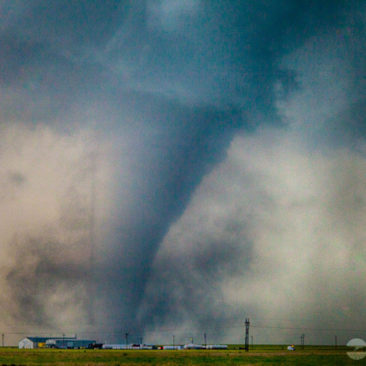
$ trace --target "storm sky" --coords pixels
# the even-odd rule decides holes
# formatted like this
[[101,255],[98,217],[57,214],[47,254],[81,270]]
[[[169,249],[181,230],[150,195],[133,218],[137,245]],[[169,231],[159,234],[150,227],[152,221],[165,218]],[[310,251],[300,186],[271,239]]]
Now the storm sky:
[[257,342],[295,342],[306,328],[309,343],[331,343],[338,328],[340,343],[360,334],[343,329],[366,329],[366,254],[366,173],[365,34],[366,6],[362,1],[208,1],[204,0],[44,1],[0,0],[0,290],[1,328],[10,333],[44,331],[88,334],[104,341],[123,341],[125,332],[150,342],[171,342],[172,333],[182,343],[205,332],[213,342],[243,343],[243,320],[250,317]]

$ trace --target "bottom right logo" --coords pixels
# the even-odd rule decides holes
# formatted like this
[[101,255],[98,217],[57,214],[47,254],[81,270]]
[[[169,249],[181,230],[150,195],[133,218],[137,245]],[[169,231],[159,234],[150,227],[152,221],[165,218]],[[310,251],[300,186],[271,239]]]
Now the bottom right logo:
[[352,338],[347,344],[348,347],[353,347],[353,351],[347,352],[347,354],[351,359],[356,360],[360,360],[366,357],[366,352],[362,351],[366,346],[366,342],[363,339],[359,338]]

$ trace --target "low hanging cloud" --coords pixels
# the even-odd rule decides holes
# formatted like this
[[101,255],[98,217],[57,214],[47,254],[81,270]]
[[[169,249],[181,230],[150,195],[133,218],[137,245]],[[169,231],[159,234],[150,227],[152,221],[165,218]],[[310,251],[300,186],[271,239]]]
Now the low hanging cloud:
[[[91,131],[81,130],[69,135],[46,126],[31,127],[20,123],[15,123],[11,126],[1,125],[0,178],[2,189],[0,198],[1,226],[1,296],[2,326],[11,329],[20,324],[51,329],[59,329],[78,321],[85,323],[90,322],[91,301],[88,294],[93,280],[93,245],[91,235],[96,235],[96,228],[92,222],[95,208],[93,186],[98,182],[98,196],[106,207],[108,203],[108,188],[111,189],[111,175],[107,164],[99,164],[97,172],[93,164],[97,157],[94,144],[95,138]],[[100,151],[104,144],[99,141]]]

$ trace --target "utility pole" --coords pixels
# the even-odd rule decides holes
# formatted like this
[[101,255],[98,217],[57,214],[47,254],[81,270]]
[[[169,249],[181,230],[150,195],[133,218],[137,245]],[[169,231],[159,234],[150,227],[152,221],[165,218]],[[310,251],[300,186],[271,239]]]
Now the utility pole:
[[129,333],[127,331],[125,334],[125,343],[127,346],[128,342],[128,337]]
[[2,333],[2,347],[6,346],[5,345],[5,335],[6,334]]
[[88,220],[89,220],[89,284],[88,288],[89,294],[89,307],[88,311],[89,321],[91,324],[95,324],[95,302],[96,288],[95,283],[96,279],[95,270],[95,240],[96,232],[95,228],[96,224],[95,225],[96,197],[96,151],[91,152],[91,171],[90,178],[91,182],[90,191],[90,206],[89,208],[90,212]]
[[304,344],[305,334],[302,334],[300,338],[301,338],[301,344],[303,350],[304,348]]
[[175,345],[175,335],[172,336],[173,340],[173,348]]
[[207,336],[205,331],[204,336],[204,345],[207,346]]
[[337,350],[337,335],[335,335],[335,347]]
[[249,351],[249,331],[250,323],[249,318],[246,318],[245,321],[245,351]]
[[251,345],[252,347],[251,347],[253,351],[254,346],[253,348],[253,337],[253,336],[251,336]]

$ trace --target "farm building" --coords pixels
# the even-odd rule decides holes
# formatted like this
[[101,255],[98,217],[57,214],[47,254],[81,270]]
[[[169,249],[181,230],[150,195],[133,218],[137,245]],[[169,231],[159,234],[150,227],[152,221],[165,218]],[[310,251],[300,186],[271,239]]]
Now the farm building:
[[18,345],[19,349],[29,349],[42,348],[46,347],[46,341],[50,339],[52,339],[52,337],[27,337],[19,341]]
[[72,339],[68,338],[57,338],[55,339],[48,339],[46,342],[46,347],[50,348],[67,349],[89,348],[93,348],[91,347],[97,342],[94,340],[77,339],[75,338]]
[[103,344],[102,349],[106,349],[123,350],[129,349],[130,350],[152,350],[154,346],[142,344]]
[[183,346],[181,345],[167,345],[163,346],[163,349],[166,350],[179,350],[183,349]]
[[22,349],[49,348],[73,349],[76,348],[89,348],[93,346],[96,342],[95,340],[90,340],[78,339],[75,337],[27,337],[18,342],[19,349]]
[[220,345],[206,345],[206,347],[204,348],[209,349],[215,350],[224,349],[228,349],[228,346],[226,345],[222,345],[222,344]]
[[185,346],[182,348],[187,349],[205,349],[205,346],[197,344],[190,343],[190,344],[183,345]]

